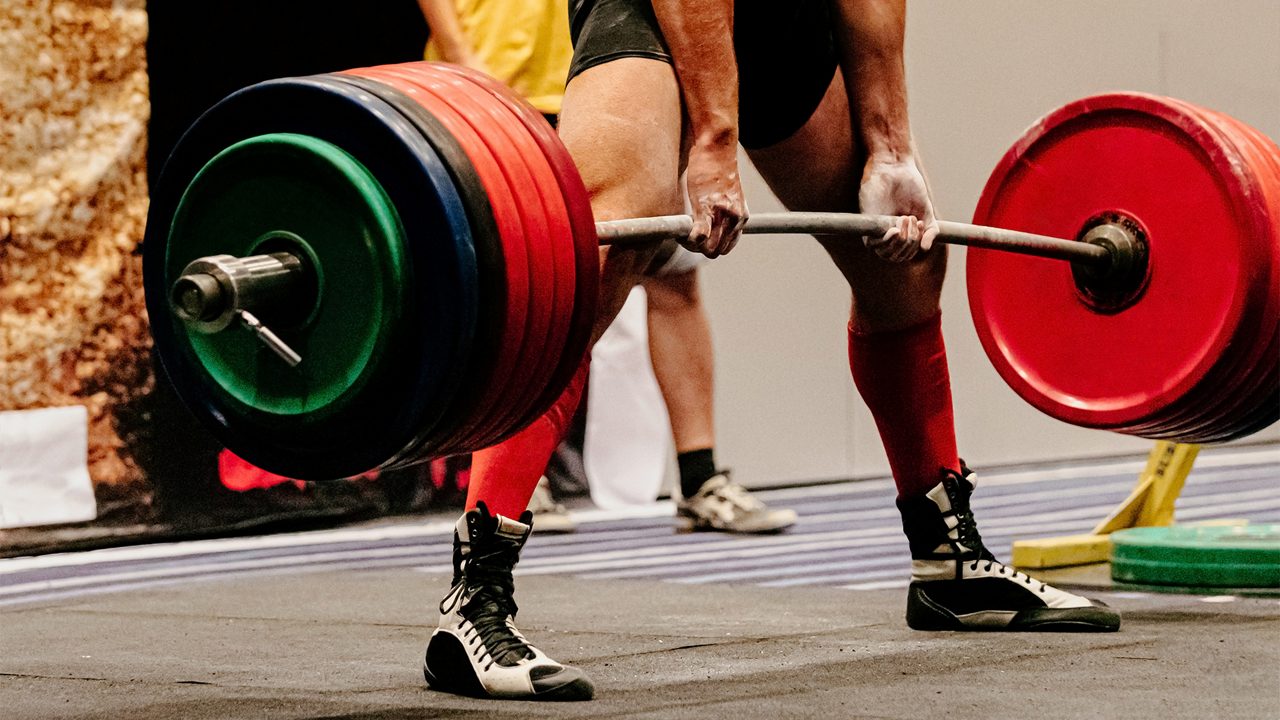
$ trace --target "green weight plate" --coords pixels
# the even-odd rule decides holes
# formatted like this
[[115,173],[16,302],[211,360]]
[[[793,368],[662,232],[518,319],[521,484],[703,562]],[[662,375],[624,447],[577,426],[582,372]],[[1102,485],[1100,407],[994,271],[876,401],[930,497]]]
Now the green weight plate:
[[[388,369],[388,352],[398,338],[407,291],[403,233],[397,212],[376,179],[345,151],[327,142],[299,134],[275,132],[238,142],[214,156],[195,177],[180,200],[168,237],[167,274],[175,278],[192,257],[227,254],[239,257],[281,251],[292,251],[313,268],[319,282],[319,302],[303,311],[304,321],[271,329],[305,358],[297,368],[290,368],[266,350],[251,332],[234,329],[211,334],[189,332],[183,337],[197,367],[208,374],[210,390],[219,394],[230,421],[261,422],[262,414],[280,417],[281,422],[314,425],[340,414]],[[269,325],[269,308],[258,312]]]
[[1126,529],[1112,533],[1112,576],[1114,581],[1130,584],[1216,588],[1257,588],[1280,589],[1280,525],[1274,524],[1247,525],[1147,527]]

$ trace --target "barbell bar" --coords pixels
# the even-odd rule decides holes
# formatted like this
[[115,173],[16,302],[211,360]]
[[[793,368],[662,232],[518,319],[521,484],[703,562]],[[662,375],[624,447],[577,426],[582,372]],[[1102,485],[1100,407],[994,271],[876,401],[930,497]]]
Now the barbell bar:
[[[290,366],[299,366],[302,357],[252,314],[259,307],[277,305],[283,296],[307,297],[302,287],[311,273],[304,258],[287,253],[245,257],[217,256],[197,258],[175,279],[170,295],[172,311],[194,331],[207,334],[226,330],[236,318],[256,335],[263,344]],[[1089,229],[1080,241],[942,220],[935,241],[1066,261],[1093,269],[1093,277],[1112,280],[1130,271],[1145,252],[1138,237],[1118,223],[1101,224]],[[897,225],[898,217],[852,213],[784,212],[751,216],[743,227],[743,234],[800,234],[820,236],[857,236],[883,233]],[[634,245],[687,238],[694,222],[689,215],[671,215],[596,222],[595,226],[600,245]]]
[[[935,240],[942,243],[984,248],[1100,266],[1111,264],[1116,250],[1097,244],[1010,230],[949,221],[939,221],[939,232]],[[897,225],[898,217],[851,213],[811,212],[780,212],[750,215],[743,229],[743,234],[791,234],[857,236],[881,235]],[[687,238],[692,230],[693,219],[685,214],[596,222],[596,232],[602,245],[620,245]]]
[[[303,258],[285,253],[240,258],[217,256],[200,258],[192,262],[174,283],[171,293],[173,312],[198,332],[209,333],[225,330],[236,312],[249,310],[264,303],[271,304],[290,292],[299,292],[296,287],[307,274]],[[1138,241],[1122,229],[1121,236],[1129,242],[1102,244],[1093,238],[1114,239],[1114,234],[1096,233],[1079,241],[941,220],[937,242],[998,250],[1104,268],[1123,263],[1122,255],[1133,252]],[[743,229],[743,234],[790,234],[852,236],[883,233],[897,224],[897,217],[851,213],[781,212],[750,216]],[[670,215],[596,222],[595,226],[600,245],[635,245],[687,238],[693,227],[693,217],[686,215]]]
[[[261,83],[227,97],[198,120],[178,144],[153,191],[144,252],[144,279],[158,355],[183,399],[236,454],[275,473],[306,479],[340,477],[477,448],[508,436],[547,409],[583,355],[595,314],[596,248],[687,237],[693,219],[682,215],[595,222],[581,177],[549,126],[508,89],[466,68],[432,63],[410,63]],[[1180,101],[1137,93],[1115,93],[1070,103],[1039,120],[1000,161],[983,191],[972,224],[941,221],[938,242],[968,246],[967,285],[976,331],[997,371],[1016,393],[1050,416],[1087,427],[1193,442],[1231,440],[1275,422],[1280,381],[1280,153],[1273,142],[1239,123]],[[897,224],[893,216],[797,212],[754,214],[745,225],[746,234],[877,236]],[[535,190],[512,180],[520,176],[541,177]]]

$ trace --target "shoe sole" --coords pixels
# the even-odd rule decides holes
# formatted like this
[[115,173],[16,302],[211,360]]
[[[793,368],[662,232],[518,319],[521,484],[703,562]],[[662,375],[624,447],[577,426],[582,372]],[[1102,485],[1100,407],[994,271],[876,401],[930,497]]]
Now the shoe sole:
[[922,592],[912,590],[909,595],[907,617],[908,626],[915,630],[928,631],[1095,633],[1119,631],[1120,615],[1109,608],[1096,606],[1073,608],[1039,608],[1017,611],[996,611],[957,615],[930,599]]
[[530,695],[519,696],[505,695],[500,696],[491,694],[479,688],[452,686],[433,675],[424,663],[423,674],[426,684],[434,691],[479,699],[561,702],[588,701],[594,699],[594,686],[589,680],[581,677],[561,685]]
[[759,535],[764,534],[778,534],[794,526],[798,519],[794,512],[782,511],[774,511],[777,518],[774,523],[744,528],[719,527],[705,522],[695,517],[681,514],[677,515],[676,531],[681,533],[710,532]]

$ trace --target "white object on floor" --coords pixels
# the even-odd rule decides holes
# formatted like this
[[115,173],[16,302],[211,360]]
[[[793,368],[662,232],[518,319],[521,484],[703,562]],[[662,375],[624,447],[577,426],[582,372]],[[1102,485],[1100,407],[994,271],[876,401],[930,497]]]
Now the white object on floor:
[[0,529],[89,521],[97,517],[97,507],[88,468],[88,414],[83,406],[64,407],[0,412]]
[[618,316],[595,346],[590,369],[583,457],[592,500],[599,508],[612,509],[654,503],[667,475],[669,459],[673,451],[670,424],[665,403],[652,369],[648,340],[647,317],[647,295],[641,286],[635,286]]

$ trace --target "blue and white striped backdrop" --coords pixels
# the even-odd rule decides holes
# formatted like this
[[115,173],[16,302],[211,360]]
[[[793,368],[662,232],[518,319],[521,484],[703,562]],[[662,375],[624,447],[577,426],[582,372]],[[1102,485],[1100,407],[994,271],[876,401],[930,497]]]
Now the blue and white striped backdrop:
[[[906,586],[909,559],[888,479],[761,491],[757,495],[773,506],[794,508],[800,516],[797,526],[783,535],[757,537],[674,533],[673,505],[667,501],[629,511],[576,511],[579,530],[571,535],[535,535],[524,552],[517,574],[561,574],[592,578],[631,578],[692,584],[726,582],[775,587],[818,585],[860,590]],[[398,567],[439,574],[449,573],[452,516],[322,531],[151,545],[0,560],[0,606],[73,599],[84,595],[235,576]],[[1086,533],[1132,491],[1145,458],[982,472],[973,504],[983,536],[996,554],[1007,557],[1013,539]],[[1255,522],[1280,522],[1280,445],[1203,449],[1177,505],[1179,522],[1239,517]]]

